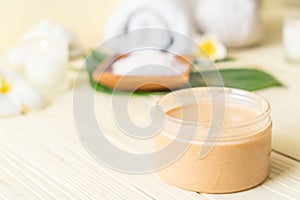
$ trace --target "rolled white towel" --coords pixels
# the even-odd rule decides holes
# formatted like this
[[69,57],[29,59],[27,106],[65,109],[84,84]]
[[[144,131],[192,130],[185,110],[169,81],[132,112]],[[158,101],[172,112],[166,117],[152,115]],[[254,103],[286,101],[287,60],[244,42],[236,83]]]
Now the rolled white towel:
[[[104,33],[104,37],[106,40],[122,33],[117,40],[122,40],[122,42],[118,42],[114,47],[117,52],[123,52],[131,48],[138,47],[142,44],[155,44],[154,46],[167,50],[171,49],[177,51],[185,52],[184,46],[180,43],[184,41],[177,35],[181,34],[185,36],[188,36],[190,32],[189,23],[186,15],[180,4],[180,0],[125,0],[112,15],[108,22]],[[148,28],[160,29],[166,31],[155,31]],[[129,31],[140,29],[134,33]],[[141,29],[145,29],[142,32]],[[180,34],[173,33],[175,32]]]
[[260,14],[260,6],[261,0],[198,0],[200,1],[195,1],[196,3],[195,15],[198,27],[201,31],[215,34],[226,46],[231,47],[238,47],[247,46],[251,45],[256,44],[260,41],[262,34],[262,26]]

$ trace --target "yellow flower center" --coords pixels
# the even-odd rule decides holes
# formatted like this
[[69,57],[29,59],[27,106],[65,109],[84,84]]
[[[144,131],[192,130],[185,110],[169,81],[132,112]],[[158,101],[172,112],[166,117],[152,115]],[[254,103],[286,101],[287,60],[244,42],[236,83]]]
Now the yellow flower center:
[[4,77],[0,77],[0,81],[1,79],[0,84],[1,84],[0,87],[0,93],[4,94],[8,93],[11,89],[11,86]]
[[214,59],[216,51],[216,46],[214,44],[211,40],[208,40],[206,41],[200,45],[200,52],[204,52],[206,55],[212,59]]

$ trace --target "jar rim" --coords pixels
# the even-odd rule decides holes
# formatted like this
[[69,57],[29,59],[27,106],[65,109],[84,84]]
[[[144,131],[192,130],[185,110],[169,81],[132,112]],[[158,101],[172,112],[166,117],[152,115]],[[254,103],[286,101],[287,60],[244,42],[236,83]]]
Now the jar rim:
[[[260,100],[261,103],[265,105],[264,108],[259,115],[250,119],[244,120],[240,122],[226,122],[226,127],[223,126],[224,129],[240,128],[254,124],[261,120],[270,115],[271,111],[270,107],[270,103],[263,97],[253,92],[248,91],[240,89],[225,87],[194,87],[196,88],[192,88],[177,90],[180,91],[189,91],[187,90],[200,91],[220,90],[224,90],[224,94],[233,94],[243,96],[251,96],[259,100]],[[211,122],[198,122],[186,120],[178,119],[180,118],[173,117],[164,112],[164,115],[168,121],[173,122],[178,124],[182,124],[188,126],[194,126],[196,125],[202,127],[209,127],[210,123]],[[169,95],[173,93],[168,93],[158,100],[157,105],[161,103],[164,98],[168,98],[168,94]],[[176,90],[175,93],[177,92]]]

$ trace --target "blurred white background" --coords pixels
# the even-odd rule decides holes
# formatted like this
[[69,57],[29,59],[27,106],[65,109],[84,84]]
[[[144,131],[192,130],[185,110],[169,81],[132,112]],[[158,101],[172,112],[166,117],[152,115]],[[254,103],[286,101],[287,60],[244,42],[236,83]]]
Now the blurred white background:
[[[122,0],[40,0],[0,0],[0,54],[4,53],[9,47],[17,43],[18,40],[28,28],[45,18],[51,18],[56,22],[65,25],[75,32],[78,36],[80,41],[84,48],[90,48],[99,44],[102,40],[104,27],[108,19],[113,11]],[[282,20],[278,20],[278,18],[283,19],[283,16],[287,13],[281,12],[276,15],[270,15],[268,14],[283,6],[295,8],[295,12],[299,12],[300,6],[300,0],[262,0],[263,4],[263,16],[265,20],[272,20],[272,18],[276,18],[277,24],[268,23],[266,24],[268,37],[266,42],[279,38],[281,33],[281,24]]]

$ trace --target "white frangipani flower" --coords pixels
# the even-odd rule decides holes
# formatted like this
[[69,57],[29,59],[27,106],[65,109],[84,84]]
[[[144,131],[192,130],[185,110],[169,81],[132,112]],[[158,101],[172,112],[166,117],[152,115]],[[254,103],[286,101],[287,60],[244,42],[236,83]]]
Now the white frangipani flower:
[[41,96],[39,92],[28,84],[21,76],[16,74],[11,71],[0,69],[0,117],[6,116],[10,116],[25,113],[32,110],[36,110],[42,108],[45,104],[45,99]]
[[221,43],[219,39],[213,35],[206,34],[199,38],[198,43],[198,51],[196,57],[201,60],[202,59],[211,59],[212,61],[225,59],[227,55],[227,50],[225,46]]

